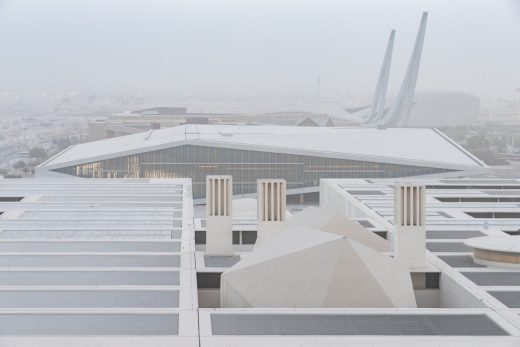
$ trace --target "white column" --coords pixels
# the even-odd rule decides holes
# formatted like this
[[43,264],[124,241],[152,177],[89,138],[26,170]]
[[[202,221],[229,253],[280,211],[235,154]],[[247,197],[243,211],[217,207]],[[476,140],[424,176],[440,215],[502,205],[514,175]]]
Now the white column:
[[257,192],[258,196],[257,205],[258,209],[257,220],[257,239],[254,247],[256,247],[265,242],[278,232],[284,228],[286,219],[286,182],[282,179],[262,179],[257,181]]
[[423,268],[426,264],[426,235],[425,212],[425,187],[420,185],[396,184],[394,187],[394,248],[395,258],[404,263],[410,268]]
[[232,176],[207,176],[206,181],[206,253],[212,255],[232,255]]

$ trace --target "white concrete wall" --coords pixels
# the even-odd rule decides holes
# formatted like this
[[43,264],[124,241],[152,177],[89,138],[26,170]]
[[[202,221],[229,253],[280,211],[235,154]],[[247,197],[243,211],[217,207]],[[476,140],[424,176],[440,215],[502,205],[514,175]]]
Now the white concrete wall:
[[445,273],[441,273],[440,282],[440,308],[482,308],[487,307],[478,298],[466,289],[457,283],[455,280]]
[[350,217],[347,212],[346,202],[346,198],[341,192],[337,190],[334,184],[330,184],[326,181],[320,179],[320,207],[328,208],[337,212],[345,216]]
[[206,239],[206,253],[213,255],[231,255],[233,252],[232,237],[232,180],[231,176],[207,176],[206,183]]
[[204,308],[219,308],[220,306],[220,290],[218,289],[198,289],[198,299],[199,307]]
[[206,219],[206,225],[207,229],[206,234],[206,253],[209,255],[230,255],[233,253],[232,234],[232,216],[208,216]]
[[320,180],[320,206],[334,211],[340,213],[340,214],[349,218],[370,218],[365,209],[362,208],[362,203],[354,198],[348,198],[351,197],[332,181],[324,180]]
[[[220,307],[225,308],[249,308],[252,306],[240,295],[239,295],[237,291],[230,285],[228,283],[225,279],[221,279],[220,298]],[[267,295],[272,295],[271,293]]]
[[414,290],[417,306],[419,308],[440,308],[440,289],[416,289]]
[[410,268],[421,268],[426,266],[426,235],[425,212],[425,187],[416,185],[396,184],[394,187],[394,250],[396,259],[405,264]]

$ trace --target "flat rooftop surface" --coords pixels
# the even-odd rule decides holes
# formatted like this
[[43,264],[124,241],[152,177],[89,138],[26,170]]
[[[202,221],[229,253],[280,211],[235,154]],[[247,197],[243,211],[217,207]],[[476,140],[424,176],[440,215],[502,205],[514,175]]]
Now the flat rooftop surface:
[[[515,203],[499,201],[484,205],[472,202],[435,202],[434,197],[485,196],[484,192],[467,188],[429,190],[428,243],[441,248],[428,252],[434,264],[474,291],[482,306],[478,308],[414,309],[199,309],[197,291],[197,268],[209,272],[222,272],[247,255],[245,251],[230,257],[207,256],[195,250],[193,205],[190,180],[139,180],[81,179],[72,178],[65,180],[46,179],[0,180],[0,329],[0,345],[13,346],[256,346],[279,346],[370,345],[403,344],[431,346],[454,346],[460,343],[496,345],[498,341],[514,346],[520,344],[520,313],[517,294],[520,290],[520,271],[472,265],[471,253],[457,248],[467,238],[478,234],[487,235],[514,229],[519,220],[487,220],[470,216],[465,211],[469,208],[485,211],[520,208]],[[329,181],[344,199],[356,201],[368,213],[355,219],[375,232],[385,232],[392,236],[390,207],[391,189],[389,182],[346,181]],[[520,183],[506,182],[517,187],[520,194]],[[516,189],[496,188],[507,193]],[[359,195],[348,194],[346,190],[358,191]],[[445,184],[431,181],[429,185]]]
[[196,311],[197,303],[191,223],[193,209],[190,180],[131,180],[35,179],[11,180],[3,179],[0,185],[0,345],[38,346],[47,343],[56,346],[79,345],[114,346],[110,336],[117,337],[122,345],[170,346],[175,345],[197,346],[198,342]]
[[502,252],[520,254],[520,236],[508,236],[504,235],[504,237],[494,236],[496,237],[485,236],[483,237],[473,238],[465,241],[465,244],[471,248],[484,250]]
[[483,307],[511,322],[520,332],[520,318],[518,309],[520,305],[520,269],[512,267],[501,267],[477,264],[472,258],[473,248],[494,249],[510,252],[517,249],[520,221],[520,180],[512,179],[410,179],[393,180],[333,179],[322,180],[322,189],[328,189],[327,194],[332,194],[331,200],[320,202],[326,206],[335,204],[334,199],[343,199],[346,204],[346,211],[355,210],[358,218],[365,218],[386,228],[389,240],[393,239],[394,200],[393,187],[396,181],[407,183],[425,185],[426,189],[426,237],[427,259],[441,270],[441,292],[443,281],[454,281],[464,290],[467,302],[475,307]]

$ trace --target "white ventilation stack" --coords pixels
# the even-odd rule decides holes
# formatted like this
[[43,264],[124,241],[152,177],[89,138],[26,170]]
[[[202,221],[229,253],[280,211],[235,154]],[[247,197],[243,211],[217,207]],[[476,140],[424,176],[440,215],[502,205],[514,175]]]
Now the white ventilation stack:
[[426,236],[425,213],[425,187],[420,185],[396,184],[394,190],[394,251],[396,259],[409,266],[409,268],[423,268],[426,264]]
[[255,247],[263,243],[285,227],[286,215],[286,181],[282,179],[262,179],[257,181],[257,190],[258,198],[257,202],[258,206],[257,221],[257,241],[256,239]]
[[232,255],[233,251],[232,238],[232,176],[226,175],[224,176],[216,175],[214,176],[207,176],[206,181],[206,253],[210,255]]

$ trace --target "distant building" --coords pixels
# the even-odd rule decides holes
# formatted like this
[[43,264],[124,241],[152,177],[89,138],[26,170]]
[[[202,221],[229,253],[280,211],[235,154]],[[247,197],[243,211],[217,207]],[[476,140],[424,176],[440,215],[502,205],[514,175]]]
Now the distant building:
[[119,113],[103,118],[99,118],[89,123],[89,141],[96,141],[108,138],[123,136],[160,128],[165,128],[188,124],[243,125],[264,125],[325,127],[340,126],[351,124],[340,119],[332,119],[325,114],[306,112],[281,112],[254,114],[234,114],[216,113],[188,112],[186,107],[155,107],[151,108],[128,112]]
[[220,123],[234,115],[215,113],[199,113],[188,112],[187,107],[151,107],[153,108],[142,109],[129,112],[118,113],[102,118],[98,118],[89,123],[89,131],[88,140],[93,141],[122,136],[163,128],[172,127],[187,124],[199,124]]
[[88,134],[88,140],[91,141],[96,141],[101,140],[107,138],[106,133],[106,122],[107,124],[106,118],[98,118],[93,121],[89,121]]
[[151,108],[143,109],[140,110],[132,111],[133,114],[148,115],[186,115],[187,113],[187,108],[185,107],[155,107]]
[[206,175],[232,175],[235,195],[256,193],[256,180],[263,178],[285,178],[290,195],[317,192],[320,178],[384,178],[439,174],[446,175],[459,175],[467,171],[480,171],[486,168],[484,164],[436,129],[395,129],[265,126],[185,125],[73,146],[45,162],[37,168],[37,175],[53,176],[68,175],[91,178],[192,178],[194,199],[199,199],[205,196]]
[[480,111],[480,99],[476,96],[459,92],[451,92],[429,91],[427,92],[420,92],[416,93],[414,103],[409,120],[409,123],[405,126],[416,127],[436,127],[459,126],[465,126],[475,124]]

